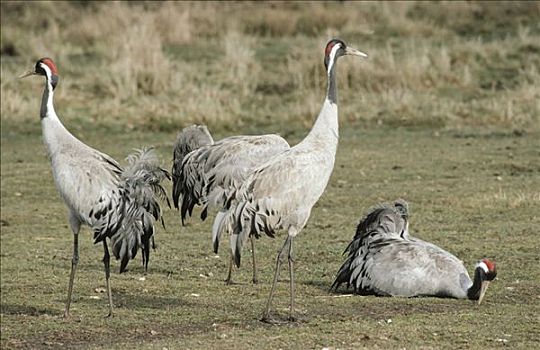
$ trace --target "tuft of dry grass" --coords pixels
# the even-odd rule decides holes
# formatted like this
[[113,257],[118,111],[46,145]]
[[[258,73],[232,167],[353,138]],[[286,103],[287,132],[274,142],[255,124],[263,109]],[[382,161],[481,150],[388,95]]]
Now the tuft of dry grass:
[[535,19],[540,13],[538,3],[501,3],[491,6],[483,2],[443,2],[439,4],[412,2],[283,3],[279,2],[251,3],[146,2],[74,3],[35,2],[2,2],[2,73],[1,92],[6,98],[1,107],[2,121],[35,121],[39,99],[39,83],[17,82],[14,78],[42,56],[51,56],[60,67],[61,81],[57,94],[57,108],[61,117],[99,125],[124,125],[130,128],[175,129],[194,122],[207,122],[214,128],[227,128],[233,122],[252,127],[290,123],[310,127],[324,97],[326,81],[321,52],[328,38],[336,36],[371,55],[367,60],[344,58],[339,62],[338,77],[341,116],[350,122],[361,121],[420,127],[457,128],[472,126],[496,126],[516,128],[536,128],[540,123],[540,76],[537,68],[540,64],[540,29]]

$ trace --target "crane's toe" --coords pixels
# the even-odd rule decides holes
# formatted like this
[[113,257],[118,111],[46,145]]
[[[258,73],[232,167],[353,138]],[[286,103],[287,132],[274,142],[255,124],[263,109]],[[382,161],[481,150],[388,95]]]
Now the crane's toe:
[[231,279],[233,278],[226,278],[224,281],[226,285],[233,285],[237,284]]
[[262,322],[269,324],[278,324],[283,323],[271,317],[270,316],[269,314],[265,314],[260,320]]

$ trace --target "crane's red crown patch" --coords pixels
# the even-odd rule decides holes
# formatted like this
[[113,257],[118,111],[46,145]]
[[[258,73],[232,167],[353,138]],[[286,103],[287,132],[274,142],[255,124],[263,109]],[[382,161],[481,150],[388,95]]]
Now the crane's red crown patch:
[[43,58],[41,61],[41,62],[49,67],[53,75],[58,75],[58,72],[56,66],[52,60],[53,59],[47,58]]
[[330,41],[327,45],[325,51],[325,55],[328,56],[331,52],[332,49],[336,43],[335,41]]
[[483,259],[482,262],[487,266],[488,270],[492,272],[496,270],[496,264],[487,259]]

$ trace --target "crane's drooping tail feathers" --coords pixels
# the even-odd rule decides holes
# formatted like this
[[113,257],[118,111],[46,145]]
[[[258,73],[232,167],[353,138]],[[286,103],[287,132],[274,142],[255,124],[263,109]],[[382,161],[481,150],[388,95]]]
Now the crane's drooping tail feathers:
[[263,233],[273,238],[275,237],[275,231],[280,228],[281,218],[272,208],[271,202],[271,198],[265,198],[255,201],[248,199],[232,203],[228,210],[219,212],[215,219],[212,231],[213,246],[216,253],[218,249],[220,238],[223,233],[230,233],[230,244],[234,261],[237,267],[240,267],[242,247],[251,235],[258,239]]
[[204,148],[196,151],[198,153],[184,160],[180,169],[174,174],[173,193],[173,198],[175,207],[180,210],[181,214],[182,224],[184,224],[185,219],[188,215],[191,216],[193,210],[196,205],[201,205],[205,202],[208,180],[205,173],[199,168],[205,163],[199,159],[204,156]]
[[158,158],[152,148],[139,150],[132,154],[128,158],[129,165],[125,168],[120,177],[120,186],[121,216],[122,220],[116,231],[110,236],[115,257],[121,260],[120,272],[124,272],[128,262],[135,257],[140,246],[143,256],[143,261],[146,269],[149,261],[150,247],[154,232],[154,221],[160,220],[163,224],[162,212],[159,201],[165,201],[170,208],[170,204],[165,190],[160,184],[165,178],[170,179],[169,173],[160,167]]
[[199,205],[203,207],[201,213],[201,218],[204,222],[210,209],[221,208],[228,206],[227,198],[231,198],[231,194],[225,192],[225,188],[235,188],[234,183],[234,178],[242,178],[238,175],[241,171],[232,167],[228,168],[220,168],[219,172],[214,169],[207,169],[207,163],[215,163],[216,161],[208,157],[216,155],[208,151],[209,148],[203,146],[186,158],[179,169],[174,175],[173,197],[175,208],[180,209],[182,224],[184,224],[186,217],[191,216],[195,206]]
[[[179,209],[179,202],[184,195],[183,189],[184,183],[183,171],[184,161],[187,154],[203,146],[213,144],[214,140],[205,125],[194,125],[184,128],[177,136],[177,138],[173,147],[173,165],[172,169],[173,183],[173,202],[176,209]],[[190,210],[193,210],[194,203]]]
[[335,291],[342,283],[346,283],[348,288],[358,276],[352,275],[355,270],[358,272],[362,269],[357,269],[358,262],[355,261],[364,245],[364,240],[369,237],[373,238],[379,234],[392,234],[404,224],[396,221],[400,218],[406,222],[409,216],[409,210],[408,203],[402,199],[398,199],[393,203],[384,203],[376,206],[369,209],[366,215],[360,220],[353,240],[347,247],[343,253],[348,255],[345,261],[340,268],[334,281],[330,289]]

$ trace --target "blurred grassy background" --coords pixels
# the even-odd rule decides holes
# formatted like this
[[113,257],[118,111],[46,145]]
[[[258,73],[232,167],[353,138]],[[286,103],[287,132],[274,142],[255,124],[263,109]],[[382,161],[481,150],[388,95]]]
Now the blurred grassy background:
[[469,127],[539,128],[540,114],[540,2],[315,2],[311,3],[251,2],[203,3],[175,2],[2,2],[1,6],[1,66],[2,122],[22,128],[37,120],[42,81],[17,81],[16,76],[32,66],[39,57],[49,56],[57,62],[61,78],[56,97],[57,111],[72,129],[99,126],[169,131],[194,122],[206,122],[212,129],[249,130],[262,128],[277,131],[309,127],[321,104],[326,82],[322,60],[323,48],[329,38],[337,37],[370,54],[369,60],[341,59],[338,75],[341,120],[414,127],[454,128]]

